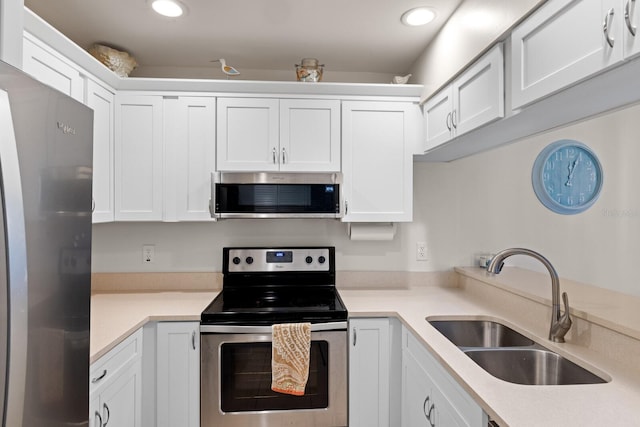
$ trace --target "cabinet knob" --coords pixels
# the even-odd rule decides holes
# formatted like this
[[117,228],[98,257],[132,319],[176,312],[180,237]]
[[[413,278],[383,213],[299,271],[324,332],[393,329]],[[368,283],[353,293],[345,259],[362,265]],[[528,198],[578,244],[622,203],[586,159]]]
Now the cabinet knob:
[[275,147],[272,150],[272,160],[273,164],[276,164],[277,162],[277,151]]
[[196,350],[196,332],[194,331],[192,331],[192,346],[193,350]]
[[357,338],[357,333],[355,327],[353,330],[353,344],[354,348],[356,346]]
[[282,149],[282,164],[285,164],[286,162],[286,151],[284,147]]

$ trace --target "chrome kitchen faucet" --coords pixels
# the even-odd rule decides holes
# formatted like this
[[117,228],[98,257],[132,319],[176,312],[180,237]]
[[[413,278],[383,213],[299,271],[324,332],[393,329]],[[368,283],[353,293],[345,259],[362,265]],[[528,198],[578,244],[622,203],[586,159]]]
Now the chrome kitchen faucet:
[[569,330],[572,324],[569,311],[568,297],[566,291],[562,295],[564,306],[564,315],[560,314],[559,293],[559,278],[557,272],[549,261],[542,255],[532,250],[521,248],[510,248],[497,253],[492,259],[487,268],[487,272],[491,274],[499,274],[504,264],[504,260],[513,255],[528,255],[540,261],[548,270],[551,277],[552,293],[552,315],[548,340],[559,343],[565,342],[564,337]]

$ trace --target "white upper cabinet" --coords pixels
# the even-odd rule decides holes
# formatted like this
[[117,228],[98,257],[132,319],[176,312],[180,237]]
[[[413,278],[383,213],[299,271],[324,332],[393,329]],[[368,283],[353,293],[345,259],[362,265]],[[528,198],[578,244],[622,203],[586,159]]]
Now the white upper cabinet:
[[219,98],[217,113],[217,171],[340,171],[339,115],[340,109],[339,101],[330,100],[249,98]]
[[413,177],[413,156],[418,150],[420,135],[419,129],[420,110],[417,105],[407,102],[344,101],[342,107],[342,143],[344,216],[342,220],[346,222],[392,222],[412,220]]
[[504,65],[502,44],[497,44],[488,52],[445,88],[432,97],[423,107],[426,143],[424,147],[426,151],[490,122],[504,116]]
[[168,221],[212,221],[209,209],[209,200],[211,196],[211,173],[215,171],[215,132],[216,106],[214,97],[203,97],[181,96],[179,97],[165,97],[163,105],[164,141],[166,156],[164,178],[164,211],[163,220]]
[[278,114],[279,104],[277,99],[231,98],[219,98],[217,109],[217,171],[277,171],[279,167],[279,125]]
[[25,32],[23,42],[23,62],[22,69],[36,79],[64,93],[81,102],[83,101],[83,92],[84,86],[83,79],[79,71],[61,56],[30,34]]
[[50,48],[35,37],[28,33],[24,33],[22,53],[22,70],[30,75],[37,80],[81,102],[83,101],[83,95],[84,83],[79,71],[65,58]]
[[338,172],[340,168],[340,102],[336,100],[280,99],[280,171],[289,171]]
[[512,108],[519,108],[587,77],[623,59],[623,38],[624,14],[621,0],[551,0],[545,4],[512,32],[511,39],[512,53],[511,57],[512,77]]
[[162,97],[121,93],[116,96],[115,130],[115,220],[122,221],[162,220],[163,212],[162,198],[163,194],[163,152]]
[[89,79],[87,84],[85,104],[94,110],[93,155],[93,195],[94,207],[92,219],[94,223],[109,222],[114,221],[114,130],[115,95],[113,91]]

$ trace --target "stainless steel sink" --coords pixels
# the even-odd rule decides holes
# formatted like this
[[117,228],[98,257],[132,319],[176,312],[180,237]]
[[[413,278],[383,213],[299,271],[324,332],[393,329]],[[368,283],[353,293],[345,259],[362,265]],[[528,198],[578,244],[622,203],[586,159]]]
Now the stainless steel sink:
[[552,385],[591,384],[604,383],[605,380],[558,354],[548,350],[539,348],[518,349],[514,348],[506,349],[489,349],[465,350],[466,355],[493,376],[512,383],[528,385]]
[[486,371],[497,378],[513,383],[527,385],[549,385],[594,384],[608,382],[606,380],[560,355],[546,348],[529,338],[498,322],[487,320],[474,320],[464,319],[440,320],[427,318],[427,321],[476,363]]
[[493,321],[477,320],[432,320],[428,322],[454,344],[459,347],[500,347],[529,346],[535,344],[532,340],[504,325]]

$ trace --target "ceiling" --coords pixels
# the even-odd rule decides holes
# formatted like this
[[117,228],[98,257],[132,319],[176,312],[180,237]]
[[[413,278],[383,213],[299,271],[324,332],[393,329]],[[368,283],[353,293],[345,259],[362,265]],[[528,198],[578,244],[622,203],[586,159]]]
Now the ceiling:
[[[209,61],[224,57],[228,64],[238,69],[269,70],[289,70],[304,57],[318,58],[325,65],[327,71],[380,73],[394,75],[406,74],[416,59],[462,0],[227,0],[181,0],[188,10],[186,15],[180,18],[165,18],[152,11],[147,0],[25,0],[25,5],[83,48],[98,42],[126,51],[135,57],[141,68],[158,67],[180,67],[207,68],[217,67]],[[437,17],[432,23],[422,27],[407,27],[399,20],[402,13],[417,6],[427,6],[436,9]]]

